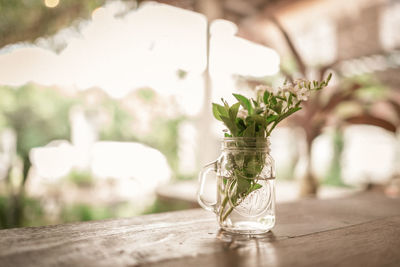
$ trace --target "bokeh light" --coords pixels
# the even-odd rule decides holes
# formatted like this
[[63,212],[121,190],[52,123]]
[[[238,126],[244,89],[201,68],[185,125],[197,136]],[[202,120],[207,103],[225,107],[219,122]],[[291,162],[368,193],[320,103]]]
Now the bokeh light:
[[46,6],[46,7],[51,8],[57,7],[59,3],[59,0],[44,0],[44,2]]

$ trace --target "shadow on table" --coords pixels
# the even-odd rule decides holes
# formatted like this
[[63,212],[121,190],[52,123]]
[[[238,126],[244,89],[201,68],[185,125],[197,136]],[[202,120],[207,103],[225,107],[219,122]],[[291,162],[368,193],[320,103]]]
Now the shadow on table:
[[228,266],[232,267],[247,266],[276,266],[278,265],[276,252],[273,243],[276,237],[272,231],[262,236],[246,235],[241,235],[228,233],[220,229],[216,237],[222,247],[222,251],[216,255],[216,259],[218,262],[218,266]]

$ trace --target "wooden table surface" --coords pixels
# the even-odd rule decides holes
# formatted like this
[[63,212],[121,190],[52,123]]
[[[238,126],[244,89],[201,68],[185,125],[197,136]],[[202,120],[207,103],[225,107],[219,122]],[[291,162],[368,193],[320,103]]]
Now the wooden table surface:
[[0,230],[0,266],[171,266],[175,267],[182,266],[350,266],[400,266],[400,199],[390,199],[378,193],[362,193],[348,198],[323,200],[310,199],[292,203],[281,204],[277,206],[277,224],[273,231],[261,238],[240,237],[228,235],[219,231],[213,214],[199,209],[142,216],[126,219],[119,219],[30,228]]

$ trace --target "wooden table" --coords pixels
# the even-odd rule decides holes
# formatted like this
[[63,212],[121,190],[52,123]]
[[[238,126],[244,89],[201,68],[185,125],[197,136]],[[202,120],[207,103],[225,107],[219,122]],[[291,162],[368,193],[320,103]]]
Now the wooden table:
[[219,232],[214,215],[200,209],[143,216],[126,219],[119,219],[41,227],[0,230],[0,266],[169,266],[173,267],[184,266],[322,266],[400,266],[400,199],[390,199],[378,193],[364,193],[343,199],[317,200],[313,199],[277,205],[278,221],[273,231],[262,238],[236,237]]

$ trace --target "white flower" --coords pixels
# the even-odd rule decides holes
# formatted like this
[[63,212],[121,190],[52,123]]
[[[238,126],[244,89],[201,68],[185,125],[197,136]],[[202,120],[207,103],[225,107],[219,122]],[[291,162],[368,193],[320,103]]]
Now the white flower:
[[307,80],[303,79],[297,79],[294,81],[294,85],[291,89],[290,92],[295,95],[296,98],[300,101],[306,101],[310,95],[310,88],[309,90],[306,86],[307,84]]
[[296,94],[296,98],[301,101],[307,101],[309,96],[310,96],[310,90],[309,90],[305,87],[301,88]]
[[296,95],[298,94],[298,93],[301,89],[301,87],[297,84],[296,84],[291,88],[290,92]]
[[237,117],[238,116],[240,118],[245,119],[248,115],[248,111],[244,109],[243,109],[239,110]]
[[283,94],[287,92],[292,92],[293,87],[292,84],[288,83],[278,89],[283,93]]

